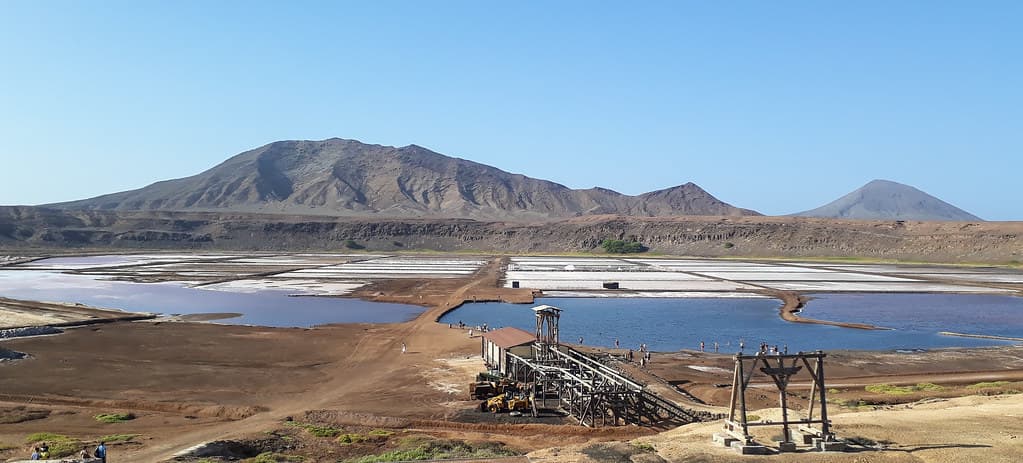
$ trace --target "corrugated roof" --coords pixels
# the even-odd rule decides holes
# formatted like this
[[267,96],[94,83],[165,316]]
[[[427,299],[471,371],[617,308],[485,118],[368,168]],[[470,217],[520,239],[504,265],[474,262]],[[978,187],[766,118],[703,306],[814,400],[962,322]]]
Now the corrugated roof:
[[532,343],[536,340],[534,334],[518,328],[510,327],[502,328],[482,334],[484,338],[497,345],[502,348],[508,348]]

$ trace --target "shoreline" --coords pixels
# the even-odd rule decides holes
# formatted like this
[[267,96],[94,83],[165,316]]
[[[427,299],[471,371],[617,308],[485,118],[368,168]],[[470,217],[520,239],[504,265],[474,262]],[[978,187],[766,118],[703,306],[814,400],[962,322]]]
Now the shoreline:
[[890,330],[890,328],[879,327],[874,325],[862,323],[828,321],[801,317],[798,312],[812,299],[805,295],[789,291],[772,291],[762,291],[762,293],[782,300],[783,304],[779,309],[779,314],[782,319],[789,322],[797,323],[829,325],[847,328],[865,330]]

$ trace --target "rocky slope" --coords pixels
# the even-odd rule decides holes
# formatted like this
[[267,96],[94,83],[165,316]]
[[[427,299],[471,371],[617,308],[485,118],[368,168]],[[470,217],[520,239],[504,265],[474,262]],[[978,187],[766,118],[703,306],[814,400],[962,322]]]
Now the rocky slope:
[[614,216],[595,216],[535,224],[465,220],[377,219],[253,214],[89,211],[64,211],[31,207],[0,207],[0,248],[59,247],[110,249],[151,249],[298,250],[342,251],[345,241],[351,239],[370,250],[386,251],[409,250],[564,253],[598,251],[602,239],[634,237],[658,253],[699,256],[791,257],[855,257],[940,262],[1023,263],[1023,222],[971,222],[858,221],[791,217],[711,217],[641,218]]
[[758,215],[753,211],[734,207],[719,200],[692,183],[638,196],[628,196],[603,188],[577,190],[552,182],[509,173],[486,165],[442,155],[415,145],[397,148],[335,138],[321,141],[279,141],[239,154],[219,165],[195,176],[159,182],[141,189],[48,206],[68,210],[142,210],[244,212],[344,216],[459,218],[511,220],[544,220],[598,214],[638,216],[713,215]]
[[862,187],[822,207],[799,213],[794,215],[804,217],[839,218],[865,220],[924,220],[947,221],[978,221],[982,219],[915,188],[907,185],[885,180],[873,180]]

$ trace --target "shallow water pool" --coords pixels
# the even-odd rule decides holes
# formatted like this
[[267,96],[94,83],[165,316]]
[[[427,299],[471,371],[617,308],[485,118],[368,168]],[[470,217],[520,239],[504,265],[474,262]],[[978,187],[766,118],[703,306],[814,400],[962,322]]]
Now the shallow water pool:
[[541,304],[549,304],[563,309],[560,326],[562,341],[574,343],[583,338],[583,344],[612,348],[616,337],[622,348],[637,349],[642,342],[657,352],[699,348],[702,340],[707,351],[713,351],[716,341],[720,352],[737,352],[741,340],[748,352],[763,342],[796,351],[848,349],[865,350],[926,349],[944,347],[972,347],[1011,344],[1006,341],[944,336],[938,331],[950,331],[1023,337],[1023,298],[1008,296],[938,294],[872,294],[866,295],[828,294],[818,296],[807,305],[802,315],[811,318],[876,324],[893,330],[873,331],[822,325],[785,322],[779,316],[780,301],[769,299],[730,299],[708,298],[653,299],[572,298],[540,298],[535,304],[469,303],[447,314],[440,321],[455,324],[461,321],[472,326],[486,323],[491,327],[515,326],[531,332],[535,330],[535,319],[531,307]]

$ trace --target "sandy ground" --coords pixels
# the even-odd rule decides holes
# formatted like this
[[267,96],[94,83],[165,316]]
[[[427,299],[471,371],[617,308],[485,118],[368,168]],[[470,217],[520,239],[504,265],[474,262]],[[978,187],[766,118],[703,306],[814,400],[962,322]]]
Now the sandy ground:
[[[624,454],[622,447],[609,444],[560,446],[530,453],[530,460],[535,463],[660,461],[720,463],[737,461],[772,462],[891,462],[938,463],[961,462],[1019,462],[1023,452],[1023,395],[988,397],[975,396],[900,406],[894,409],[852,413],[840,413],[832,416],[835,430],[840,436],[862,442],[867,445],[853,445],[844,453],[809,453],[804,446],[797,453],[739,457],[734,451],[710,444],[713,434],[722,428],[718,422],[686,426],[657,435],[636,439],[631,447],[648,443],[655,450],[623,458],[613,456]],[[769,418],[780,416],[778,409],[757,410],[762,417]],[[781,432],[775,429],[759,433],[768,441]]]
[[24,301],[0,297],[0,329],[7,329],[45,325],[52,326],[70,326],[111,322],[121,320],[135,320],[147,318],[153,318],[151,314],[134,313],[115,310],[107,310],[66,303]]
[[[312,410],[328,410],[357,422],[393,425],[442,437],[501,441],[522,451],[558,448],[537,453],[535,461],[640,461],[645,457],[681,461],[734,461],[732,454],[710,447],[710,435],[720,424],[687,426],[655,437],[650,430],[633,427],[590,429],[563,425],[465,422],[459,418],[477,405],[467,399],[467,384],[478,367],[479,339],[435,322],[443,312],[468,300],[532,301],[532,292],[497,287],[503,259],[495,258],[473,276],[429,280],[407,279],[378,282],[359,289],[357,294],[368,299],[423,304],[430,309],[411,322],[387,325],[344,325],[305,329],[282,329],[171,322],[122,322],[71,329],[63,335],[5,341],[2,346],[32,355],[28,360],[0,363],[0,441],[16,447],[0,455],[14,458],[25,451],[24,437],[31,432],[59,432],[90,440],[114,433],[141,433],[137,442],[112,446],[111,454],[133,461],[160,461],[200,442],[256,435],[279,425],[282,419]],[[876,440],[890,440],[902,450],[854,452],[811,461],[1012,461],[997,459],[1019,453],[1020,418],[1023,414],[1023,400],[1018,396],[970,397],[915,406],[887,405],[878,411],[836,410],[835,422],[839,429]],[[837,353],[829,357],[829,378],[851,384],[837,397],[852,397],[853,384],[909,381],[959,383],[1020,378],[1023,364],[1020,348],[936,351],[927,354]],[[715,385],[730,380],[729,357],[698,353],[657,354],[644,379],[666,392],[678,385],[710,407],[721,404],[728,391]],[[597,460],[581,451],[604,441],[627,441],[637,438],[653,443],[658,452],[616,460],[618,453],[594,452]],[[114,411],[133,411],[139,418],[127,423],[99,424],[91,416]],[[33,419],[1,419],[20,407],[46,411]],[[754,406],[771,407],[769,391]],[[406,342],[409,352],[401,354],[400,343]]]

